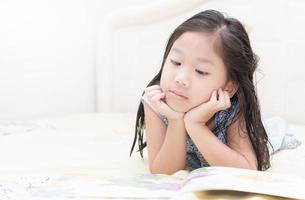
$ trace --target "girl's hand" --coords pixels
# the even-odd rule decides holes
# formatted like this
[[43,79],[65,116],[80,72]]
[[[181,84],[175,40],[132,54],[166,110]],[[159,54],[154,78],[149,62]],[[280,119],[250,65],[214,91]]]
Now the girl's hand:
[[183,119],[183,117],[185,113],[180,113],[175,111],[168,106],[165,102],[165,93],[162,91],[160,86],[158,85],[152,85],[154,86],[150,86],[145,89],[145,94],[152,107],[158,112],[163,115],[165,115],[168,119],[169,120]]
[[221,88],[216,91],[217,90],[214,90],[211,96],[209,101],[201,104],[198,106],[190,110],[185,114],[184,119],[185,123],[198,123],[204,125],[208,122],[208,120],[212,118],[216,112],[221,111],[219,110],[224,110],[230,107],[231,105],[230,97],[227,91],[223,91]]

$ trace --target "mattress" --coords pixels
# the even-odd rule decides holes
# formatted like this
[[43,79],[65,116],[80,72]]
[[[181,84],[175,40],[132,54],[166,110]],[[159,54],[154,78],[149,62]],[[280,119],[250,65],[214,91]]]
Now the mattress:
[[[89,174],[104,179],[130,177],[149,172],[147,165],[147,159],[141,159],[138,153],[134,153],[130,158],[129,155],[130,149],[133,139],[135,115],[127,113],[91,113],[87,114],[83,114],[58,117],[47,119],[20,121],[0,121],[0,156],[1,160],[0,171],[0,182],[3,186],[6,181],[19,180],[23,177],[29,178],[39,178],[57,177],[66,174],[74,175]],[[305,177],[305,150],[304,146],[305,140],[305,125],[289,124],[297,138],[301,140],[303,144],[296,149],[282,150],[274,154],[271,160],[272,166],[269,171]]]
[[93,114],[95,113],[52,118],[52,119],[21,121],[1,121],[0,157],[2,161],[0,167],[1,176],[15,176],[21,174],[30,174],[47,173],[51,174],[70,173],[95,172],[108,177],[130,175],[147,171],[145,161],[135,155],[130,158],[129,153],[133,138],[134,115],[122,113],[118,114]]

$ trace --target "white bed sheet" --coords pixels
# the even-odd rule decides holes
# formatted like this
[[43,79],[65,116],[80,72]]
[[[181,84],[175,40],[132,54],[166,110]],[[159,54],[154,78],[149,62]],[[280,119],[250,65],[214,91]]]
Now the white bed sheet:
[[[135,115],[126,113],[92,113],[90,114],[84,114],[68,116],[42,120],[22,121],[11,123],[2,121],[0,124],[0,155],[1,159],[0,172],[1,180],[8,178],[18,177],[22,175],[36,175],[43,174],[54,175],[80,173],[95,174],[102,178],[126,177],[148,172],[147,165],[147,160],[142,160],[138,153],[134,153],[132,157],[128,157],[133,137]],[[299,175],[305,177],[305,125],[300,125],[290,124],[291,128],[297,137],[304,143],[296,149],[279,151],[271,157],[272,167],[269,171],[277,172],[294,175]]]
[[23,175],[47,174],[54,175],[68,173],[97,173],[102,177],[108,178],[113,177],[129,176],[141,172],[146,172],[145,161],[143,161],[137,156],[129,157],[129,152],[133,138],[134,114],[82,114],[77,115],[53,118],[53,119],[14,122],[8,126],[8,122],[2,122],[2,133],[0,141],[0,155],[1,159],[0,172],[1,178],[18,176]]
[[305,125],[297,124],[291,124],[290,122],[289,126],[291,129],[293,133],[302,143],[301,145],[294,149],[282,150],[274,154],[271,158],[271,166],[272,166],[269,170],[269,171],[274,172],[283,173],[296,176],[301,176],[305,178],[305,129]]

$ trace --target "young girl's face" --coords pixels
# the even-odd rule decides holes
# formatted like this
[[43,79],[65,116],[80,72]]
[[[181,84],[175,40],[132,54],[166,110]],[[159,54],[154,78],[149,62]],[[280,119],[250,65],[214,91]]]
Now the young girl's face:
[[165,101],[172,109],[178,112],[185,112],[209,100],[213,91],[220,88],[224,89],[227,82],[227,75],[226,68],[221,58],[217,54],[214,49],[215,35],[207,34],[200,32],[186,32],[179,37],[174,43],[165,62],[162,73],[160,83],[161,88],[165,94]]

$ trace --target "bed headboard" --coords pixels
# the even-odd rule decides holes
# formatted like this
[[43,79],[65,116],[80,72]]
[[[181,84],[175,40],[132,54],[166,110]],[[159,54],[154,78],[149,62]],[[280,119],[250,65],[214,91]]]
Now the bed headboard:
[[305,28],[299,25],[305,24],[305,15],[301,14],[305,8],[305,2],[300,0],[292,1],[287,0],[279,1],[275,0],[265,1],[261,0],[251,1],[189,0],[174,0],[170,1],[156,1],[146,6],[135,7],[112,13],[105,18],[100,20],[96,46],[97,53],[96,62],[96,92],[97,96],[96,103],[99,112],[136,112],[141,94],[146,85],[159,70],[166,42],[170,34],[177,25],[197,12],[207,9],[216,9],[239,19],[249,25],[251,30],[250,37],[254,51],[260,56],[259,70],[256,76],[258,81],[257,87],[263,114],[267,116],[279,116],[293,122],[305,123],[305,111],[302,101],[305,97],[304,86],[305,86],[303,53],[305,48],[305,39],[303,39]]

